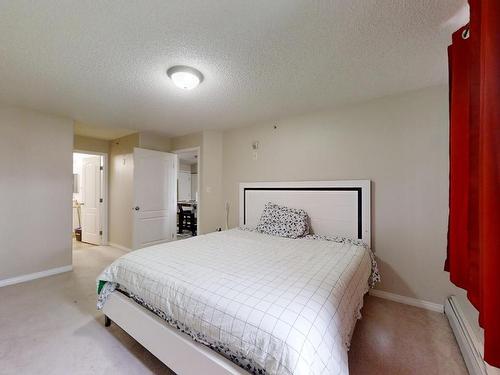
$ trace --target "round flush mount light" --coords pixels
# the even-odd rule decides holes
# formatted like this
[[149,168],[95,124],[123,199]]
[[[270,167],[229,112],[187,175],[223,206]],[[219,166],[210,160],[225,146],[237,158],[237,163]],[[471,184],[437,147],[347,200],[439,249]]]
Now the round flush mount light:
[[168,69],[167,72],[168,77],[172,80],[175,85],[181,89],[190,90],[198,86],[203,80],[203,76],[201,72],[194,68],[186,66],[176,65],[178,66],[173,66]]

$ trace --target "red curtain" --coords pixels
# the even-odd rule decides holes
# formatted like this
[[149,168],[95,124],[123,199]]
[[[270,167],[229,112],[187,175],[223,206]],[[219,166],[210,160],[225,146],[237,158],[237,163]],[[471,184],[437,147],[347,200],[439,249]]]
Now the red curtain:
[[468,299],[480,312],[479,322],[485,332],[484,356],[486,361],[494,366],[500,367],[500,98],[500,0],[469,0],[471,15],[469,25],[458,30],[452,35],[452,45],[448,48],[450,75],[450,207],[448,253],[445,269],[450,271],[450,280],[458,286],[467,290]]

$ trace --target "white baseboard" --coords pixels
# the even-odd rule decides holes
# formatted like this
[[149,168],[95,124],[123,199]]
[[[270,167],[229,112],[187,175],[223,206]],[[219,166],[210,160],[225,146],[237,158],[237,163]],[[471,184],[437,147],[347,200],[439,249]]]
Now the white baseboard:
[[108,246],[114,247],[124,251],[129,252],[133,250],[131,249],[126,247],[112,242],[108,242]]
[[423,300],[413,298],[392,293],[375,289],[371,289],[369,293],[371,295],[385,299],[417,307],[437,312],[443,313],[444,309],[443,305]]
[[34,273],[18,276],[6,279],[0,280],[0,287],[16,284],[37,279],[58,274],[70,271],[72,271],[72,265],[68,265],[66,266],[60,267]]
[[445,306],[445,314],[449,321],[460,349],[470,375],[486,375],[490,373],[487,369],[487,365],[482,358],[482,343],[477,338],[470,325],[467,321],[461,309],[454,296],[450,296],[446,301]]

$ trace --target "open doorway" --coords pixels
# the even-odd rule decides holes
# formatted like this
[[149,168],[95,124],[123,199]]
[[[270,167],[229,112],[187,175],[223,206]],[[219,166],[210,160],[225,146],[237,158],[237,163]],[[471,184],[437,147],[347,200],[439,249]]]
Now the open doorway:
[[200,162],[199,158],[200,152],[199,148],[185,149],[174,151],[178,156],[177,197],[177,238],[180,239],[196,236],[198,232],[199,212],[199,200],[200,196],[199,192]]
[[73,250],[83,249],[90,246],[95,246],[107,244],[107,199],[106,195],[107,189],[107,163],[106,154],[82,152],[73,152],[73,221],[72,225],[73,231]]

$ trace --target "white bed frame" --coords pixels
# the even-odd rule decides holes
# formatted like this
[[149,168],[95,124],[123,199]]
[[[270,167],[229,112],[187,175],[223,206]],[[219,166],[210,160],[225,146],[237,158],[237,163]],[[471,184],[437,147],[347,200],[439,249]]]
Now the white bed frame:
[[[310,218],[312,230],[317,234],[342,235],[361,239],[369,245],[371,241],[370,226],[370,180],[356,180],[352,181],[322,181],[246,183],[240,184],[240,225],[255,225],[266,202],[270,202],[306,210]],[[231,374],[248,374],[247,372],[216,352],[190,338],[167,324],[161,319],[129,298],[116,291],[111,294],[102,310],[105,315],[105,325],[109,326],[113,321],[177,374],[203,374],[208,375]]]

